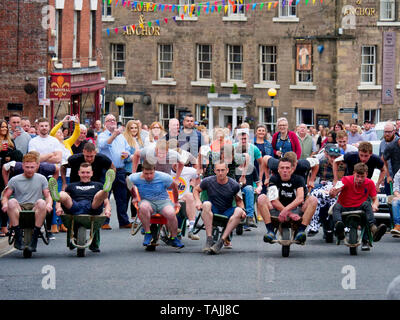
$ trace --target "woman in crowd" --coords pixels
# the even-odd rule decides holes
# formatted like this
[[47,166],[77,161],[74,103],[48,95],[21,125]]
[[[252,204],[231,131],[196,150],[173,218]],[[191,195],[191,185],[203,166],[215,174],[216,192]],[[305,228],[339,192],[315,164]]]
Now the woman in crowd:
[[[15,145],[10,135],[9,130],[8,124],[6,120],[0,120],[0,140],[1,144],[0,149],[0,163],[1,169],[5,163],[12,161],[22,161],[23,156],[21,152],[15,148]],[[1,210],[0,211],[1,229],[0,233],[0,237],[5,237],[8,231],[7,225],[8,221],[8,217],[6,213]],[[3,191],[5,187],[4,181],[2,175],[0,175],[0,192],[4,192]]]
[[[71,115],[66,115],[63,120],[53,127],[49,135],[55,137],[59,142],[61,146],[62,150],[62,158],[60,170],[60,175],[58,178],[58,188],[60,192],[63,186],[66,186],[69,182],[69,172],[64,166],[68,161],[68,159],[73,153],[71,148],[80,135],[80,131],[79,116],[75,114],[75,120],[71,120]],[[66,228],[61,222],[60,218],[56,215],[54,209],[51,229],[51,233],[66,232]],[[73,134],[69,138],[65,139],[62,126],[67,123],[72,121],[75,122]],[[58,225],[59,227],[60,230],[58,230]]]
[[[123,135],[125,139],[128,143],[130,147],[130,150],[126,150],[132,154],[136,151],[142,149],[144,146],[143,142],[141,138],[141,128],[140,123],[136,120],[129,120],[125,128]],[[132,172],[132,161],[125,161],[125,167],[126,175],[129,176]],[[136,216],[137,212],[136,208],[131,204],[131,216],[134,217]],[[131,193],[129,189],[127,189],[127,192],[128,206],[130,202]],[[141,171],[141,165],[139,164],[137,171]],[[126,158],[129,154],[126,151]]]
[[144,143],[144,147],[153,146],[154,148],[158,140],[164,136],[166,134],[165,131],[164,127],[162,126],[160,122],[154,122],[150,125],[149,129],[149,133],[148,136],[145,140]]
[[322,148],[322,144],[325,139],[327,138],[328,132],[328,128],[322,127],[322,128],[319,133],[319,137],[318,137],[316,145],[317,145],[318,150],[320,150]]
[[221,147],[222,147],[226,144],[232,144],[231,140],[226,136],[226,130],[223,128],[215,128],[214,130],[214,134],[212,140],[213,140],[210,146],[211,150],[215,152],[219,152]]
[[277,121],[277,126],[278,130],[273,136],[272,141],[272,145],[274,153],[275,158],[283,157],[286,152],[292,151],[296,153],[298,159],[300,159],[301,153],[301,146],[298,138],[295,132],[288,130],[288,122],[286,118],[279,118]]
[[327,135],[327,136],[324,140],[321,145],[321,148],[319,149],[323,149],[324,148],[326,144],[330,143],[334,144],[338,143],[336,141],[336,132],[334,131],[330,131]]

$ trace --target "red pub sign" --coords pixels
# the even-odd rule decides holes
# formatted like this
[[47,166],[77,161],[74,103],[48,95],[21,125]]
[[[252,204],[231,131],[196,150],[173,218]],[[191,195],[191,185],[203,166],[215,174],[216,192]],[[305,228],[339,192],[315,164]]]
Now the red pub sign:
[[51,76],[50,86],[49,90],[50,96],[50,100],[70,100],[71,94],[71,74],[69,73],[52,73]]

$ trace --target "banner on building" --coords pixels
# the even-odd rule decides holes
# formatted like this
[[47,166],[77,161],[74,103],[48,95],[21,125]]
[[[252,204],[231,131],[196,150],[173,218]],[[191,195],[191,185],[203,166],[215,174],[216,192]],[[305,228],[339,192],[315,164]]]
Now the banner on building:
[[395,86],[395,73],[397,69],[396,64],[396,58],[395,54],[396,50],[396,32],[383,32],[383,53],[382,84],[382,105],[390,105],[394,104]]
[[312,67],[312,47],[311,43],[306,43],[308,44],[297,44],[296,47],[296,70],[299,71],[311,71]]
[[51,101],[52,100],[70,100],[71,94],[71,74],[67,73],[52,73],[51,76],[50,87],[49,92]]

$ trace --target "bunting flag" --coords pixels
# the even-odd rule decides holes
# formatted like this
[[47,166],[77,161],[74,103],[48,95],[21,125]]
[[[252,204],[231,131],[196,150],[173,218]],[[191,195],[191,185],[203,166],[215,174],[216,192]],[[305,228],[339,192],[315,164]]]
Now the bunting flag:
[[[184,20],[185,15],[192,17],[197,7],[197,15],[200,16],[201,10],[204,7],[203,11],[207,13],[217,11],[219,14],[222,10],[226,15],[231,5],[232,12],[249,12],[250,10],[254,11],[257,7],[258,4],[261,11],[266,3],[268,6],[268,11],[270,11],[273,5],[274,10],[279,5],[280,1],[276,0],[270,0],[263,2],[257,2],[251,3],[251,0],[246,3],[242,0],[217,0],[200,3],[184,5],[164,4],[151,2],[124,0],[115,0],[115,7],[121,2],[121,7],[136,8],[140,11],[144,9],[148,11],[166,11],[175,12],[175,8],[178,15],[171,17],[175,21],[179,17]],[[302,0],[281,0],[282,7],[294,5],[298,5]],[[119,34],[119,30],[123,29],[126,33],[129,26],[124,25],[114,28],[115,34]],[[154,23],[160,26],[160,20],[155,20],[147,22],[147,24],[150,28]],[[103,3],[113,4],[113,0],[102,0]],[[110,36],[110,28],[105,28],[107,35]],[[164,22],[168,24],[168,18],[164,18]],[[309,0],[305,0],[305,5],[308,5]],[[317,0],[312,0],[314,6]],[[322,5],[324,0],[319,0]],[[143,28],[143,23],[139,25]],[[130,26],[134,29],[135,25]]]

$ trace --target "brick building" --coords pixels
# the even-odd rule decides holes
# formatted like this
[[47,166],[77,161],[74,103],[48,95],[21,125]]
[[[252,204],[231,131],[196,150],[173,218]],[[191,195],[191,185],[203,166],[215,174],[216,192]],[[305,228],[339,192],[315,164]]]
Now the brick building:
[[[0,110],[6,117],[11,113],[18,111],[25,116],[29,116],[32,120],[45,115],[53,121],[62,119],[66,114],[79,113],[83,123],[91,124],[96,119],[100,118],[101,108],[100,95],[106,81],[100,78],[103,71],[100,67],[101,59],[101,0],[1,0],[0,23],[2,32],[0,36],[0,64],[2,81],[0,83]],[[46,97],[49,98],[49,93],[51,74],[70,74],[70,89],[71,97],[66,100],[56,101],[51,100],[51,105],[43,109],[38,100],[38,77],[45,77],[47,85]]]
[[[193,113],[198,121],[213,119],[214,125],[225,125],[237,115],[237,123],[246,118],[254,119],[254,123],[264,122],[273,130],[277,117],[284,116],[288,118],[291,126],[303,122],[310,125],[321,123],[332,123],[338,119],[348,122],[352,120],[352,114],[340,112],[342,108],[354,108],[357,102],[359,122],[367,118],[376,122],[399,117],[400,57],[394,53],[399,50],[400,41],[395,41],[398,33],[400,6],[399,1],[391,0],[372,1],[366,0],[317,1],[286,1],[258,2],[234,1],[202,2],[183,0],[167,3],[155,3],[115,0],[111,3],[103,3],[103,64],[106,70],[107,82],[105,105],[106,111],[118,113],[113,100],[120,95],[126,101],[121,115],[126,118],[139,118],[147,124],[159,119],[166,124],[169,117],[181,118],[187,112]],[[236,99],[229,97],[235,83],[242,98],[242,106]],[[218,98],[207,98],[211,84],[215,85]],[[268,88],[275,88],[278,92],[273,103],[267,94]],[[391,31],[388,44],[383,51],[384,34]],[[383,95],[389,95],[383,102]]]
[[38,100],[36,92],[38,77],[47,76],[48,61],[47,50],[47,31],[41,27],[42,12],[41,11],[43,4],[36,1],[25,1],[5,0],[0,2],[0,70],[1,74],[0,81],[0,110],[1,118],[6,117],[17,111],[35,120],[41,113],[38,104]]

